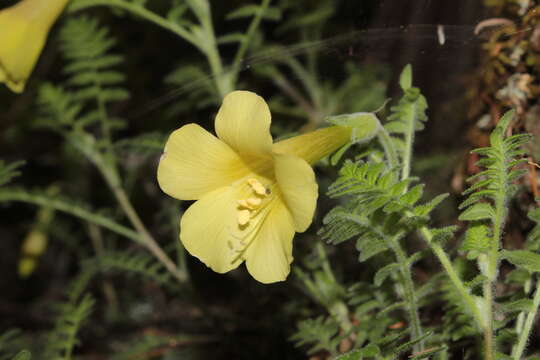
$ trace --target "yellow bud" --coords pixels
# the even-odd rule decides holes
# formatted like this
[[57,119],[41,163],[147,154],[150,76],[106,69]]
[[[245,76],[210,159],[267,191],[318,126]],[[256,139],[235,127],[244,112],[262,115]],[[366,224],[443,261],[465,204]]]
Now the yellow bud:
[[19,261],[18,272],[20,277],[22,278],[26,278],[31,275],[34,271],[37,265],[37,261],[33,258],[29,257],[24,257]]
[[23,91],[26,82],[36,63],[43,48],[50,29],[66,5],[69,0],[22,0],[14,5],[0,11],[0,33],[2,33],[2,40],[0,44],[0,82],[5,83],[12,91],[19,93]]
[[41,255],[45,250],[47,246],[47,236],[42,231],[34,229],[28,234],[23,243],[22,248],[22,253],[27,256],[32,256],[37,257]]

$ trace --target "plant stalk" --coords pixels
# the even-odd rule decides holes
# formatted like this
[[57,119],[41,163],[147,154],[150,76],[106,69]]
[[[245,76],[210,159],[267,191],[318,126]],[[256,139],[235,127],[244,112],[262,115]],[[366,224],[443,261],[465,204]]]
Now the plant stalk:
[[477,325],[480,329],[483,329],[485,324],[474,300],[463,282],[460,278],[447,254],[439,244],[432,242],[433,236],[430,230],[424,226],[419,231],[422,236],[440,262],[452,283],[458,291],[467,305],[471,314],[476,321]]
[[536,288],[533,299],[533,303],[528,314],[527,315],[523,329],[520,333],[517,345],[513,348],[512,355],[513,360],[520,360],[522,356],[526,346],[538,309],[540,305],[540,286],[538,286],[538,278],[536,284]]
[[249,44],[262,19],[264,14],[268,8],[271,0],[262,0],[262,2],[257,13],[253,18],[244,37],[243,38],[238,50],[233,61],[232,67],[231,81],[232,85],[236,83],[240,70],[240,66],[242,61],[249,46]]
[[[414,287],[410,266],[406,255],[399,243],[399,237],[395,237],[392,241],[391,247],[395,255],[400,267],[400,271],[403,279],[404,296],[407,304],[409,317],[412,329],[411,339],[413,340],[423,337],[423,332],[418,312],[418,304]],[[418,353],[424,351],[425,347],[425,341],[421,340],[413,346],[413,353]]]
[[176,279],[182,283],[187,280],[187,276],[184,272],[180,271],[174,262],[166,254],[148,231],[131,204],[124,190],[120,187],[112,187],[112,190],[118,202],[135,229],[141,236],[145,245],[148,249],[167,269]]

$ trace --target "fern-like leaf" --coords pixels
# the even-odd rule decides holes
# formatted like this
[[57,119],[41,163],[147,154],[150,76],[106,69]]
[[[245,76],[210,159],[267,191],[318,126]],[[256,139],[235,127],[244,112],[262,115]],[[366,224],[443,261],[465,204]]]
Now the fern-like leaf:
[[80,341],[77,335],[85,320],[87,320],[92,311],[95,301],[90,295],[86,295],[79,299],[69,301],[59,306],[60,314],[57,318],[53,331],[50,333],[45,351],[45,358],[67,360],[71,360],[74,348],[78,345]]

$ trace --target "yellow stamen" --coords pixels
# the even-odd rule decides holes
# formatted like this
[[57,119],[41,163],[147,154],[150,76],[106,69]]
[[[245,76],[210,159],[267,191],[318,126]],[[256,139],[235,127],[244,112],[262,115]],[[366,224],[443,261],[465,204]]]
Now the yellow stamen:
[[247,209],[251,208],[251,207],[247,201],[248,200],[237,200],[238,205],[243,208],[249,208]]
[[249,198],[246,200],[244,200],[247,204],[253,208],[257,208],[262,203],[262,199],[260,198]]
[[250,218],[250,211],[247,209],[243,209],[245,210],[241,210],[238,212],[238,216],[237,218],[239,225],[244,226],[242,225],[246,225],[249,222]]
[[247,180],[248,183],[252,188],[255,193],[262,196],[265,195],[266,195],[266,189],[258,180],[254,178],[251,178]]

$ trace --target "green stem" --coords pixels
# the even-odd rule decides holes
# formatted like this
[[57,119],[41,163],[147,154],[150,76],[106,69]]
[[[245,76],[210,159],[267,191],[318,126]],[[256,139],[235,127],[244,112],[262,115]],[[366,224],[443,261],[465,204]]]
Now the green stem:
[[198,44],[193,34],[183,27],[173,23],[162,17],[133,2],[130,2],[122,0],[78,0],[69,7],[69,11],[73,12],[96,6],[103,6],[116,7],[130,12],[135,15],[155,24],[177,35],[198,48],[200,48],[200,44]]
[[123,0],[78,0],[68,9],[73,12],[96,6],[106,6],[120,8],[163,28],[175,34],[188,42],[194,46],[206,56],[211,69],[212,75],[215,80],[217,89],[221,98],[234,89],[229,79],[229,76],[223,72],[223,68],[216,42],[211,19],[207,18],[200,19],[201,25],[205,32],[205,41],[201,41],[196,35],[185,28],[172,22],[167,19],[152,12],[140,5]]
[[381,128],[377,135],[378,139],[382,146],[384,150],[386,157],[389,162],[390,166],[392,169],[397,167],[399,163],[399,159],[395,147],[391,138],[389,134],[384,127],[381,126]]
[[[423,333],[418,312],[418,304],[412,278],[411,269],[406,255],[399,243],[399,238],[397,237],[392,239],[390,245],[394,253],[399,264],[403,282],[404,295],[408,308],[409,319],[411,324],[412,330],[411,338],[414,340],[422,337]],[[413,346],[413,352],[416,353],[424,351],[425,347],[425,341],[421,340]]]
[[79,144],[76,140],[68,136],[68,140],[88,158],[97,168],[105,180],[123,211],[137,232],[141,243],[162,263],[169,272],[182,283],[187,280],[187,275],[180,270],[161,248],[148,231],[140,219],[130,202],[121,184],[117,169],[113,163],[104,161],[103,154],[93,148]]
[[513,350],[512,355],[513,360],[520,360],[525,348],[540,304],[540,286],[538,286],[538,280],[537,278],[536,287],[533,299],[533,303],[527,316],[523,329],[520,334],[517,345]]
[[260,23],[264,14],[268,8],[271,0],[263,0],[256,15],[253,18],[244,37],[243,37],[238,50],[233,61],[232,68],[231,80],[232,84],[236,83],[240,69],[240,65],[243,59],[256,30]]
[[405,143],[403,155],[402,166],[402,174],[401,179],[403,180],[408,179],[410,175],[413,149],[415,130],[415,125],[417,120],[415,115],[417,112],[416,108],[417,106],[416,102],[414,102],[414,109],[410,112],[413,114],[408,121],[408,128],[405,134]]
[[98,225],[125,237],[138,243],[143,245],[143,241],[140,235],[132,230],[113,221],[108,218],[94,213],[76,205],[67,202],[62,200],[47,196],[30,194],[20,190],[8,189],[3,189],[0,193],[0,202],[5,201],[17,201],[42,206],[46,206],[66,213],[82,219],[90,223]]
[[486,306],[486,323],[484,329],[484,360],[494,360],[495,358],[494,354],[493,337],[493,314],[492,316],[493,308],[493,285],[491,281],[487,280],[483,285],[484,299]]
[[463,282],[460,278],[447,254],[439,244],[432,242],[433,236],[430,230],[426,227],[422,227],[419,231],[424,239],[440,262],[452,283],[458,291],[463,299],[473,317],[476,321],[478,327],[482,329],[485,325],[482,317],[471,294]]
[[[412,339],[417,339],[422,337],[423,333],[418,312],[418,305],[414,288],[414,284],[412,280],[411,268],[408,263],[408,259],[399,242],[399,237],[395,237],[390,244],[395,254],[400,267],[400,271],[403,278],[403,282],[405,299],[408,306],[409,317],[412,328]],[[378,139],[383,147],[387,159],[391,168],[394,169],[398,166],[399,162],[396,149],[390,136],[383,126],[378,133]],[[426,341],[422,340],[413,346],[413,352],[418,353],[424,351]],[[412,149],[412,138],[414,134],[414,117],[413,119],[413,126],[410,132],[410,146]],[[408,165],[411,160],[411,154],[403,159],[404,163],[404,167]],[[408,172],[402,176],[402,181],[409,176]]]
[[[141,237],[146,247],[165,267],[174,277],[182,283],[187,280],[187,274],[181,271],[162,249],[145,227],[132,205],[123,188],[107,181],[112,191],[120,206],[134,227]],[[107,180],[108,176],[104,174],[105,179]]]
[[[499,192],[495,200],[495,217],[493,223],[493,235],[488,256],[487,278],[483,286],[484,294],[484,299],[486,307],[486,316],[487,322],[484,328],[484,354],[485,360],[491,360],[495,359],[495,350],[493,342],[493,312],[494,296],[493,292],[498,273],[498,258],[501,241],[502,230],[504,225],[504,221],[506,216],[506,208],[505,204],[506,194]],[[506,184],[506,179],[500,179],[501,183]]]

